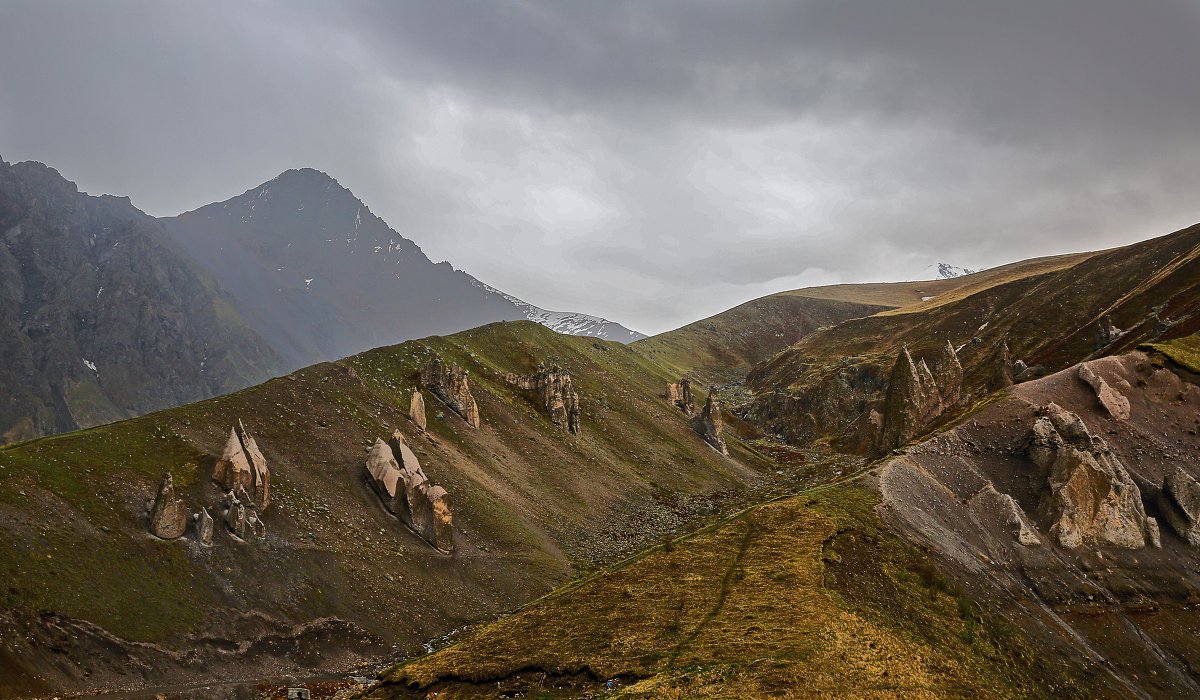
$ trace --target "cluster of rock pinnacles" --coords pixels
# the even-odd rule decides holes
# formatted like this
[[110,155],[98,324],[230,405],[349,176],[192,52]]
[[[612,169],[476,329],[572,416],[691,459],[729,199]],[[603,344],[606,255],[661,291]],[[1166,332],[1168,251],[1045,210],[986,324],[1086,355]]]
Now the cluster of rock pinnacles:
[[[270,504],[270,472],[265,459],[255,440],[240,422],[232,429],[223,451],[213,466],[212,481],[219,486],[223,495],[214,505],[214,510],[230,535],[240,541],[265,537],[266,531],[261,515]],[[150,532],[161,539],[177,539],[186,534],[191,524],[193,537],[205,546],[212,546],[215,520],[206,506],[193,514],[183,500],[176,497],[172,478],[169,473],[163,477],[151,510],[149,528]]]
[[690,426],[698,434],[714,449],[724,455],[728,456],[728,449],[723,436],[723,424],[719,399],[714,387],[710,387],[708,397],[700,413],[694,415],[695,407],[690,386],[691,382],[687,377],[682,377],[680,382],[667,384],[666,398],[690,418]]

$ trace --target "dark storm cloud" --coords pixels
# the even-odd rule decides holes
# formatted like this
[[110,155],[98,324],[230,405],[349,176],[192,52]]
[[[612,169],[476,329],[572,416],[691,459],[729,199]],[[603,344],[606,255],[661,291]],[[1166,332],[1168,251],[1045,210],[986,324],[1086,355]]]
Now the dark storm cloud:
[[48,161],[90,190],[128,194],[152,213],[169,214],[237,193],[289,167],[307,165],[329,171],[436,259],[446,258],[494,285],[545,306],[601,313],[648,331],[661,330],[764,293],[803,284],[908,277],[936,260],[981,267],[1027,256],[1109,246],[1167,232],[1200,219],[1194,195],[1200,180],[1200,8],[1191,2],[674,2],[606,2],[234,3],[0,3],[0,156]]

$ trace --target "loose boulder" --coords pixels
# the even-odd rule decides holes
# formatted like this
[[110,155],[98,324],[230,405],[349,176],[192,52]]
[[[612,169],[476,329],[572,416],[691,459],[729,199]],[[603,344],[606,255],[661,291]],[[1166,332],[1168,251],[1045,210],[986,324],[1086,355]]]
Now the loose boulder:
[[720,404],[715,391],[710,389],[706,403],[700,414],[692,418],[691,427],[696,432],[712,447],[724,455],[728,455],[728,450],[722,434],[723,430],[723,422],[720,410]]
[[479,428],[481,423],[479,408],[475,399],[470,391],[467,371],[460,367],[445,365],[440,358],[435,358],[422,368],[420,375],[422,385],[436,396],[473,427]]
[[172,476],[168,473],[163,476],[151,510],[149,528],[150,532],[159,538],[169,540],[176,539],[183,535],[186,530],[189,516],[187,507],[183,501],[175,497]]
[[1091,368],[1088,363],[1078,365],[1077,376],[1093,390],[1100,405],[1112,420],[1127,420],[1130,416],[1130,403],[1128,399],[1110,385]]
[[1145,514],[1140,491],[1124,466],[1099,437],[1091,434],[1080,417],[1052,403],[1040,409],[1040,416],[1035,420],[1027,453],[1037,469],[1034,476],[1035,484],[1044,484],[1042,499],[1038,509],[1039,518],[1048,523],[1051,536],[1062,547],[1072,549],[1087,545],[1137,549],[1147,545],[1160,546],[1157,520]]

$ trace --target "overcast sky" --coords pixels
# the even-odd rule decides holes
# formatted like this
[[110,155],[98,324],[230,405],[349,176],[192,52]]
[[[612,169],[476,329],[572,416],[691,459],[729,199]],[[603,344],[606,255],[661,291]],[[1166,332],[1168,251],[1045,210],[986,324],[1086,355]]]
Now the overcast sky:
[[832,282],[910,279],[935,261],[980,268],[1032,256],[1112,246],[1174,231],[1200,220],[1200,2],[1160,0],[721,2],[692,1],[303,3],[299,2],[0,2],[0,157],[47,162],[91,193],[125,194],[152,215],[171,215],[235,195],[295,166],[329,172],[435,260],[445,259],[492,285],[546,308],[601,314],[644,332],[662,331],[772,291]]

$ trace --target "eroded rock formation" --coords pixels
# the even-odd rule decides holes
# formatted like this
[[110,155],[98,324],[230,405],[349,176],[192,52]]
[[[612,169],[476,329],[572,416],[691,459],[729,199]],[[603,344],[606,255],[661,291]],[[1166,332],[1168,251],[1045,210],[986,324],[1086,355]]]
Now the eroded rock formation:
[[1040,416],[1035,420],[1028,449],[1029,458],[1040,469],[1033,478],[1049,485],[1038,508],[1038,516],[1049,523],[1049,532],[1060,546],[1071,549],[1086,545],[1110,546],[1137,549],[1148,545],[1159,546],[1159,532],[1156,520],[1145,513],[1140,491],[1123,465],[1100,438],[1091,434],[1080,417],[1052,403],[1040,409]]
[[885,452],[905,445],[946,410],[957,404],[961,397],[963,370],[952,345],[948,343],[935,354],[936,375],[923,358],[915,363],[906,345],[902,348],[892,369],[882,411],[882,427],[878,442],[878,451]]
[[1009,347],[1007,341],[1002,341],[993,369],[993,373],[989,383],[989,389],[994,391],[1006,388],[1010,386],[1014,383],[1014,373],[1013,364]]
[[1123,335],[1123,331],[1115,326],[1111,316],[1105,316],[1103,320],[1097,322],[1095,334],[1095,349],[1099,350],[1111,344]]
[[212,480],[218,484],[226,491],[232,491],[240,487],[245,489],[248,494],[253,494],[253,502],[259,511],[265,511],[270,503],[270,472],[265,459],[255,440],[245,429],[240,420],[238,426],[231,429],[229,437],[221,455],[214,466]]
[[1099,403],[1109,417],[1115,420],[1127,420],[1130,416],[1130,403],[1127,398],[1111,386],[1090,367],[1088,363],[1078,365],[1077,375],[1083,382],[1091,387],[1095,394]]
[[988,482],[981,490],[972,497],[969,504],[972,510],[992,521],[1005,523],[1011,529],[1014,539],[1020,544],[1028,547],[1041,545],[1041,541],[1037,534],[1037,528],[1017,502],[1011,495],[997,491],[992,483]]
[[470,390],[468,380],[468,372],[461,367],[445,365],[440,358],[435,358],[421,369],[420,378],[422,385],[433,393],[468,423],[477,429],[481,423],[478,405]]
[[424,400],[420,390],[415,390],[412,395],[410,402],[409,413],[409,417],[422,432],[427,429],[427,424]]
[[710,389],[705,405],[700,414],[692,418],[691,427],[696,432],[711,446],[724,455],[728,455],[728,450],[722,435],[723,429],[723,422],[721,416],[719,399],[717,398],[715,390]]
[[1183,469],[1178,467],[1167,478],[1158,498],[1158,505],[1169,526],[1193,547],[1200,547],[1200,483]]
[[679,383],[668,384],[666,394],[668,401],[672,403],[687,415],[692,415],[695,411],[695,407],[690,385],[690,380],[686,377],[682,377]]
[[214,520],[211,516],[206,508],[202,507],[200,511],[192,516],[195,526],[196,538],[203,546],[211,546],[214,530]]
[[149,529],[151,533],[160,538],[169,540],[178,538],[183,535],[186,530],[189,516],[186,504],[175,496],[172,477],[169,473],[163,476],[152,507],[150,515]]
[[404,522],[428,543],[443,553],[451,553],[454,548],[452,511],[448,493],[440,486],[431,485],[416,457],[400,433],[395,432],[389,444],[377,438],[368,456],[366,466],[368,481],[381,499],[386,509]]
[[265,523],[260,519],[258,510],[254,501],[247,490],[239,484],[235,489],[226,492],[220,503],[222,519],[230,534],[241,540],[248,541],[266,536]]
[[534,393],[554,424],[565,429],[574,434],[581,434],[579,396],[575,391],[570,373],[555,365],[551,367],[540,366],[534,375],[507,374],[505,379],[509,384]]

